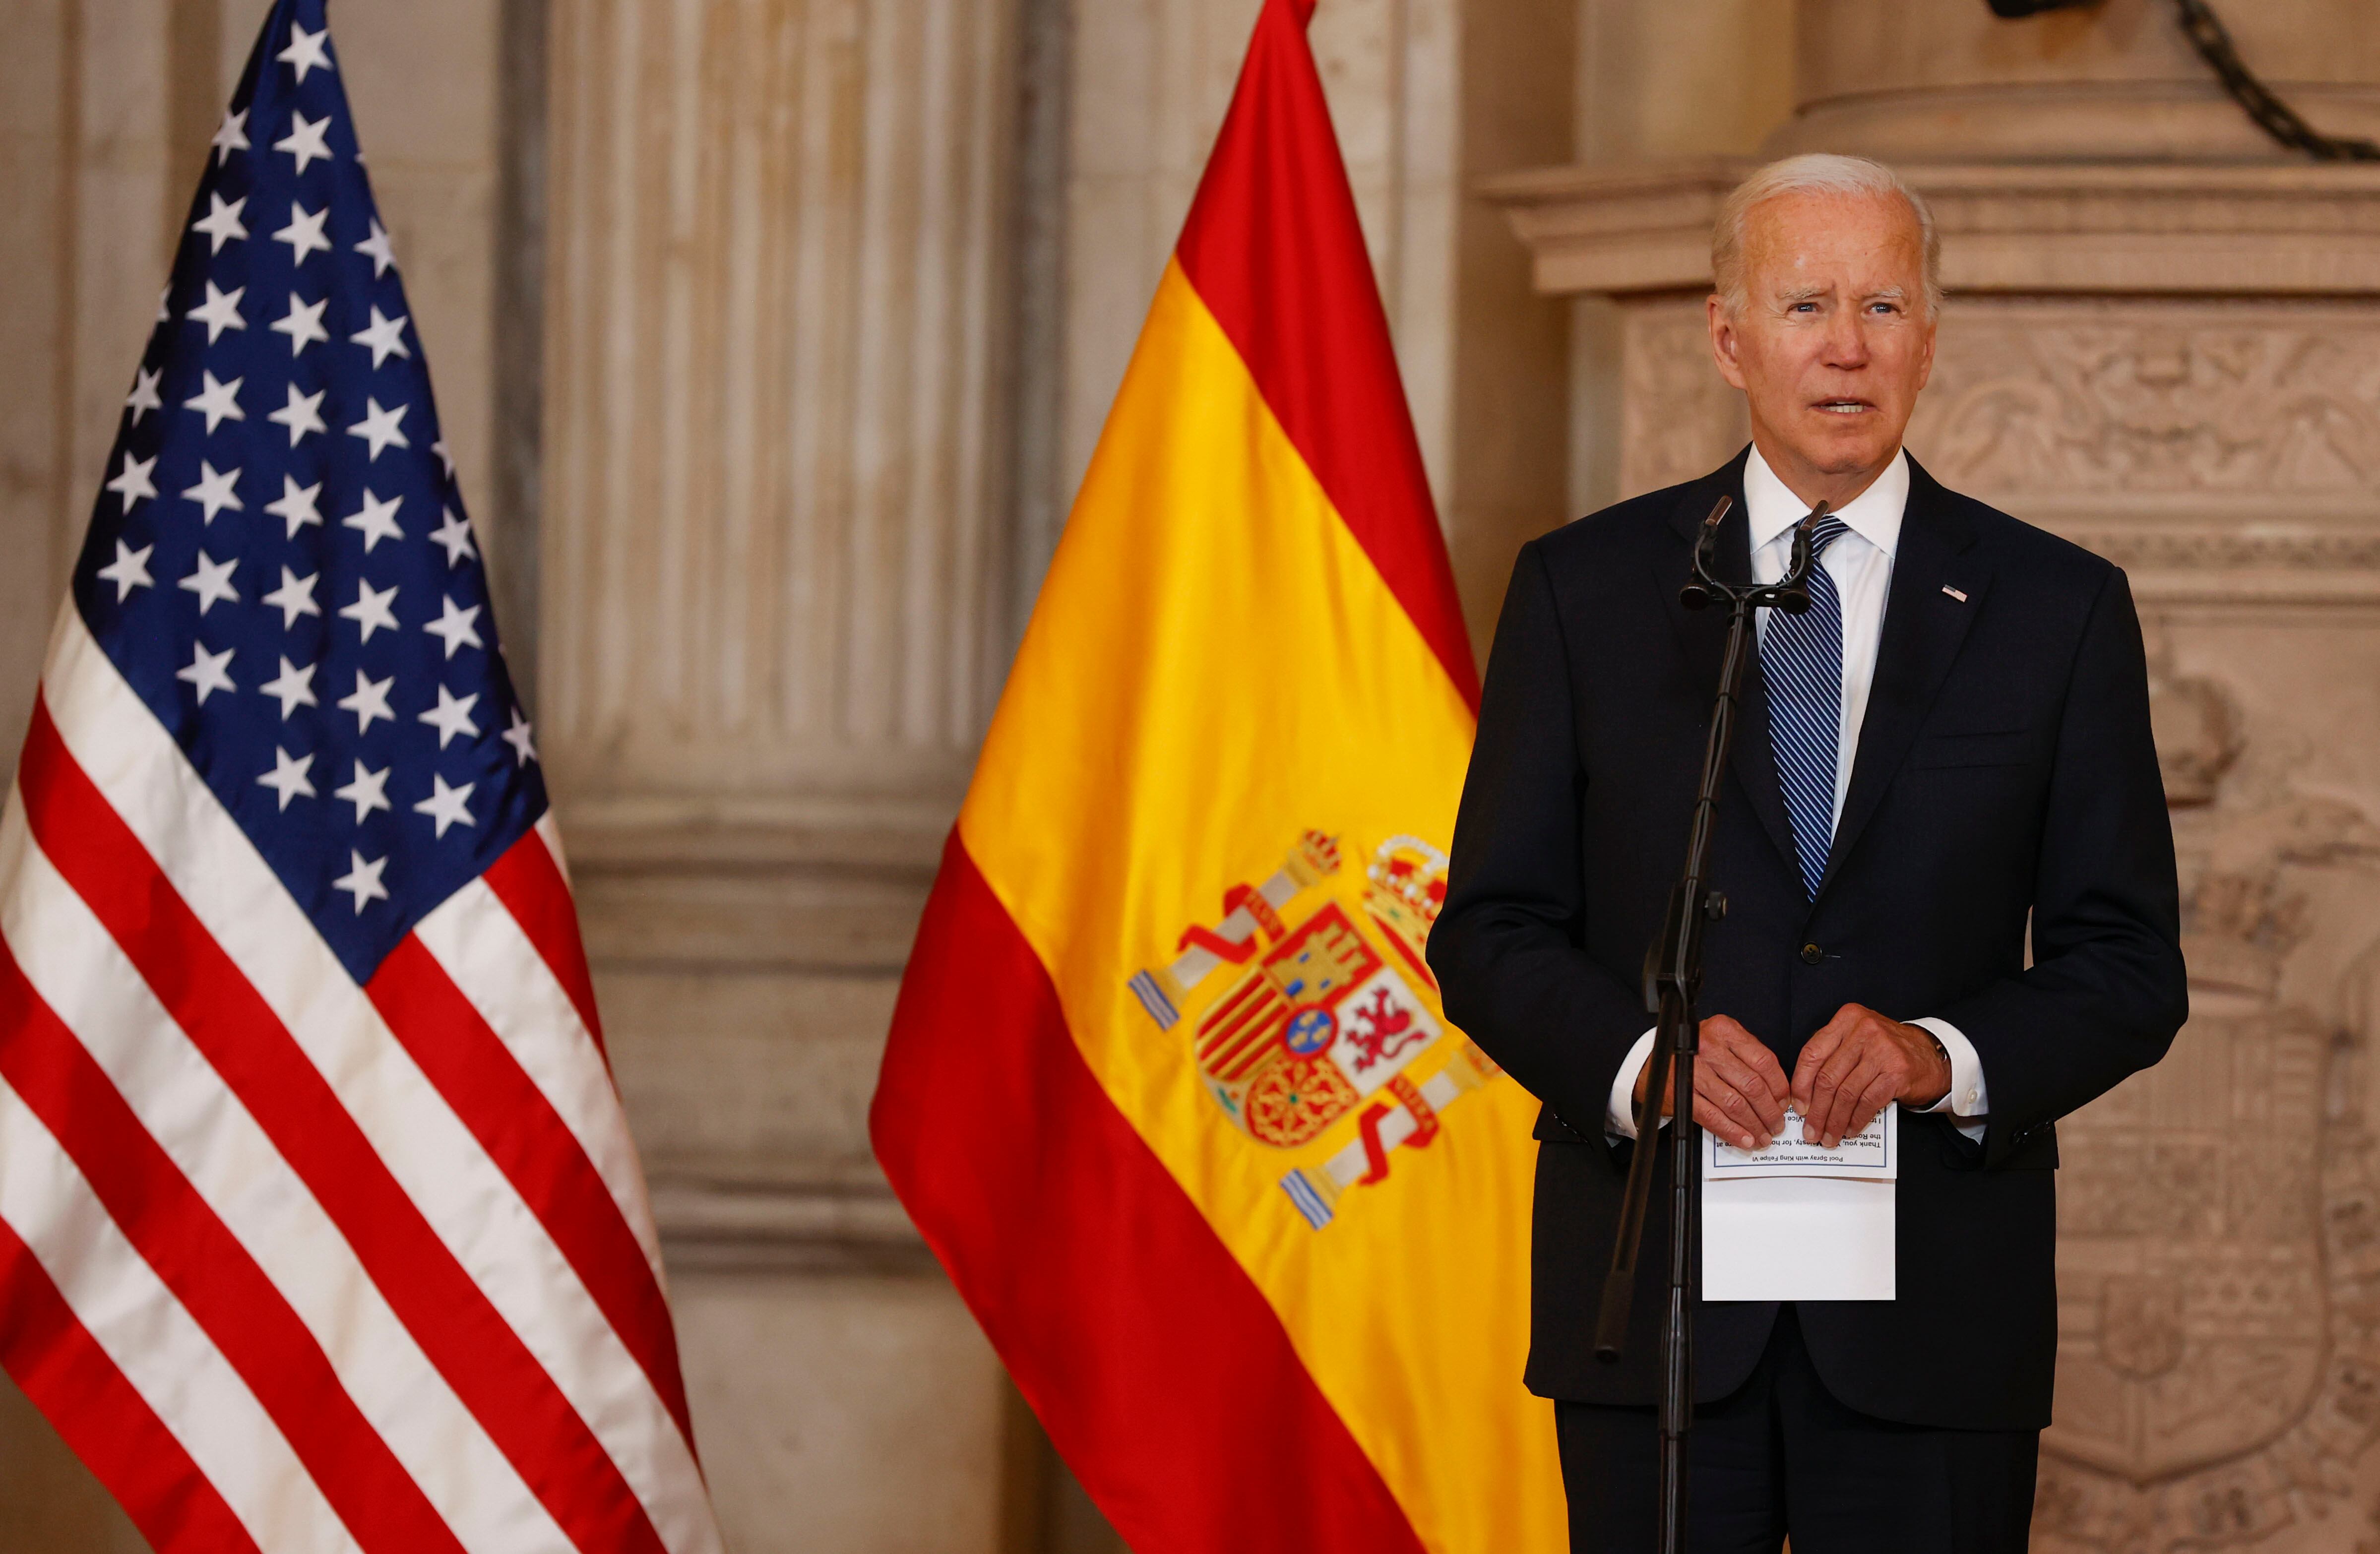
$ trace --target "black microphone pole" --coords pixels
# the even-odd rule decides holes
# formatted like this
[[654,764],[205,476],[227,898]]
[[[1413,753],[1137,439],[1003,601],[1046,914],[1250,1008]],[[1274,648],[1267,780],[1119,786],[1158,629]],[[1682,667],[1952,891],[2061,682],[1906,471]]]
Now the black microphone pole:
[[1732,500],[1723,495],[1702,524],[1695,549],[1693,578],[1682,589],[1682,602],[1692,610],[1724,601],[1730,610],[1729,632],[1682,878],[1670,892],[1660,931],[1646,953],[1643,991],[1656,1031],[1636,1115],[1637,1134],[1594,1342],[1598,1360],[1617,1362],[1629,1323],[1640,1243],[1650,1197],[1659,1118],[1672,1067],[1678,1103],[1670,1130],[1671,1182],[1670,1266],[1664,1334],[1665,1369],[1660,1412],[1658,1554],[1685,1554],[1685,1453],[1693,1414],[1691,1300],[1700,1204],[1699,1128],[1693,1120],[1694,1068],[1699,1042],[1696,1011],[1706,928],[1725,916],[1725,897],[1706,885],[1706,870],[1720,785],[1731,747],[1746,662],[1754,647],[1754,611],[1768,607],[1798,614],[1808,608],[1813,528],[1829,509],[1823,502],[1796,527],[1787,574],[1775,585],[1722,583],[1715,575],[1718,530]]

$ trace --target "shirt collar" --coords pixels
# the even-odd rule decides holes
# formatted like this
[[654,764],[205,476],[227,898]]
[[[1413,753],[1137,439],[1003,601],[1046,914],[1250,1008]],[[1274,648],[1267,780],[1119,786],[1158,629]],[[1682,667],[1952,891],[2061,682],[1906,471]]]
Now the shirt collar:
[[[1897,455],[1864,492],[1831,515],[1889,557],[1895,553],[1911,486],[1910,464],[1904,449]],[[1808,508],[1777,476],[1755,445],[1751,448],[1744,473],[1744,488],[1751,548],[1756,552],[1807,516]]]

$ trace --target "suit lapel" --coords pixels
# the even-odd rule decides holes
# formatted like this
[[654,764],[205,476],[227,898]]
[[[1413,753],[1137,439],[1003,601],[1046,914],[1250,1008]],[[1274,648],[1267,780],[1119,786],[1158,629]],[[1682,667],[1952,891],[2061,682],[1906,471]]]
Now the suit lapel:
[[[1819,893],[1830,886],[1900,769],[1945,681],[1992,580],[1988,567],[1967,552],[1973,541],[1973,532],[1946,491],[1911,458],[1912,486],[1893,567],[1872,684],[1848,791]],[[1954,587],[1965,596],[1961,601],[1944,590]]]
[[[1706,720],[1723,664],[1729,613],[1723,607],[1690,611],[1680,601],[1680,590],[1692,576],[1694,544],[1709,509],[1722,493],[1731,497],[1732,506],[1720,527],[1718,574],[1722,578],[1742,579],[1751,577],[1749,527],[1743,494],[1743,476],[1749,447],[1728,466],[1693,485],[1673,512],[1670,522],[1683,542],[1654,563],[1653,579],[1677,634],[1687,667],[1687,682]],[[1791,869],[1793,855],[1790,829],[1770,747],[1756,644],[1746,675],[1730,759],[1731,769],[1767,835]]]

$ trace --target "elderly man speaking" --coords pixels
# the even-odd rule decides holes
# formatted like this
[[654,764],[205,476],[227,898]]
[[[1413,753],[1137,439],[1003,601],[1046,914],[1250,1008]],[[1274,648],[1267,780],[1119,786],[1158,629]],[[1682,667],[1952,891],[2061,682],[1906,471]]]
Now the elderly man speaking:
[[2124,575],[2106,561],[1937,483],[1901,444],[1934,358],[1940,289],[1931,214],[1888,168],[1854,158],[1804,155],[1763,168],[1730,197],[1716,225],[1708,330],[1717,370],[1747,396],[1753,445],[1703,480],[1627,501],[1529,543],[1519,555],[1496,637],[1452,854],[1451,892],[1428,948],[1449,1015],[1540,1099],[1530,1388],[1554,1401],[1575,1550],[1641,1552],[1652,1547],[1666,1216],[1651,1217],[1623,1362],[1598,1364],[1591,1344],[1650,1042],[1641,970],[1682,852],[1726,620],[1681,606],[1697,527],[1722,494],[1734,500],[1720,533],[1721,576],[1775,582],[1787,569],[1793,527],[1823,501],[1806,613],[1766,614],[1718,823],[1711,876],[1730,907],[1710,936],[1692,1116],[1730,1146],[1756,1150],[1795,1123],[1801,1139],[1831,1147],[1899,1103],[1892,1300],[1698,1301],[1688,1519],[1694,1550],[2023,1551],[2056,1355],[2054,1123],[2163,1055],[2187,1012],[2173,846],[2151,734],[2142,634]]

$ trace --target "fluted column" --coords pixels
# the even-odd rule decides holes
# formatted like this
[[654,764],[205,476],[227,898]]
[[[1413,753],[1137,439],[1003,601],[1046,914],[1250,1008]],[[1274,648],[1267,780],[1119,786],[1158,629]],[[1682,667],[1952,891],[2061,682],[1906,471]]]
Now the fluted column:
[[1006,0],[552,0],[539,737],[569,848],[616,1072],[651,1180],[707,1469],[731,1543],[757,1553],[822,1547],[990,1549],[998,1536],[1005,1395],[997,1362],[887,1193],[868,1150],[864,1119],[903,957],[1006,660],[1014,590],[1010,557],[1012,213],[1018,12]]
[[563,1],[556,18],[543,727],[552,771],[579,827],[725,822],[763,826],[946,820],[987,708],[1003,621],[996,590],[1002,464],[1002,196],[1010,103],[1011,7],[953,0]]

